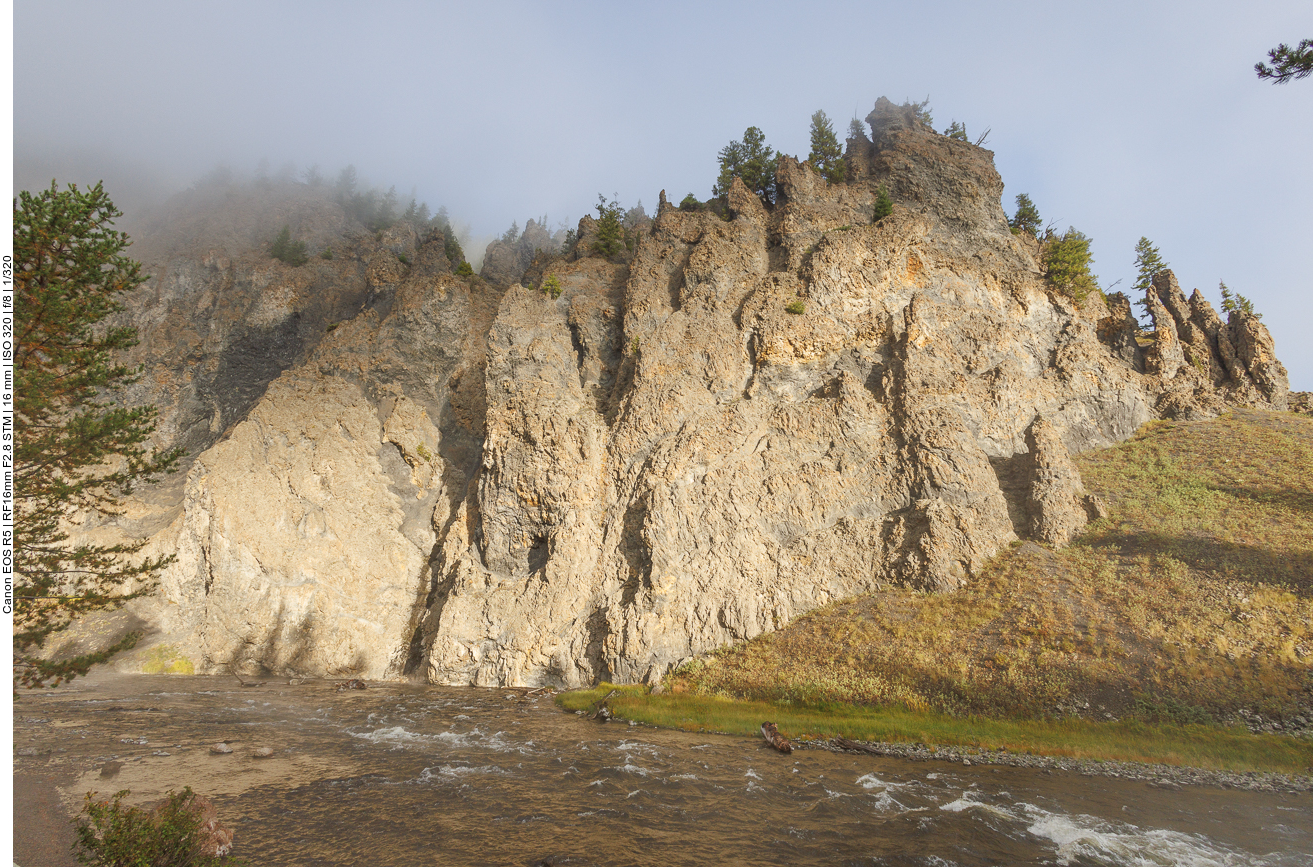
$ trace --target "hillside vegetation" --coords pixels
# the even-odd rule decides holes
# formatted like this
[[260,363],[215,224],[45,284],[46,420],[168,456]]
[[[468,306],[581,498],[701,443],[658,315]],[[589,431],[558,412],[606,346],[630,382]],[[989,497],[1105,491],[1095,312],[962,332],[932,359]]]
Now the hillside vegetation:
[[686,665],[669,680],[673,692],[737,697],[804,706],[837,702],[900,706],[916,711],[1029,719],[1076,717],[1182,723],[1243,722],[1256,731],[1307,730],[1313,715],[1313,417],[1243,410],[1207,422],[1151,422],[1126,443],[1077,458],[1087,488],[1105,500],[1108,514],[1063,551],[1022,542],[995,557],[980,580],[956,593],[929,594],[893,587],[816,610],[779,630]]

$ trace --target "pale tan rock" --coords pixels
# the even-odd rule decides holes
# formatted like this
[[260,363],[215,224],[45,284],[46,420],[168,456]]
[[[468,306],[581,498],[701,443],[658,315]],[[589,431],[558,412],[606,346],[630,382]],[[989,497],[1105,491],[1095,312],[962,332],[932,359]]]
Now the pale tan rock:
[[1145,294],[1149,314],[1155,327],[1152,333],[1153,342],[1145,351],[1145,368],[1147,373],[1164,381],[1171,381],[1186,362],[1175,322],[1170,313],[1160,300],[1156,292],[1151,290]]
[[1055,427],[1042,417],[1037,417],[1026,433],[1030,470],[1030,481],[1027,499],[1027,512],[1030,524],[1029,535],[1036,540],[1060,547],[1065,545],[1088,524],[1087,496],[1079,473]]
[[313,380],[287,375],[272,384],[257,408],[221,443],[200,456],[190,473],[179,542],[179,561],[163,575],[164,595],[199,615],[195,628],[203,669],[353,674],[374,678],[398,675],[403,668],[413,605],[421,591],[420,575],[432,538],[432,528],[415,527],[409,539],[404,531],[405,513],[380,457],[382,434],[377,415],[358,387],[335,377]]
[[[190,474],[159,495],[168,528],[135,524],[157,553],[178,553],[150,616],[203,671],[234,670],[495,686],[584,685],[599,679],[655,683],[684,659],[775,629],[809,609],[894,582],[948,593],[973,581],[989,558],[1022,535],[1063,544],[1099,506],[1085,498],[1069,455],[1122,441],[1156,414],[1197,418],[1234,403],[1273,407],[1284,399],[1283,375],[1262,325],[1240,318],[1223,325],[1204,301],[1186,300],[1173,278],[1151,295],[1156,340],[1146,352],[1125,298],[1077,305],[1045,287],[1035,242],[1011,234],[1000,201],[1003,186],[987,150],[928,131],[908,109],[882,100],[869,117],[874,136],[849,140],[854,184],[830,185],[806,165],[782,158],[772,208],[735,181],[724,220],[715,210],[680,211],[662,197],[656,218],[614,262],[592,255],[597,222],[585,216],[569,258],[524,257],[524,249],[490,250],[486,281],[449,275],[441,240],[398,232],[346,242],[335,265],[346,284],[325,311],[313,305],[314,281],[223,256],[180,264],[159,303],[134,314],[200,360],[191,367],[230,371],[243,333],[267,335],[314,312],[321,328],[242,385],[159,360],[156,391],[175,430],[199,445]],[[269,291],[218,317],[222,335],[210,344],[180,321],[188,297],[199,322],[214,312],[224,281]],[[870,216],[882,184],[894,200],[894,213],[872,226]],[[556,299],[534,288],[549,273],[562,287]]]
[[1236,349],[1236,356],[1247,372],[1250,380],[1257,388],[1265,402],[1278,410],[1286,410],[1289,392],[1287,372],[1275,354],[1273,341],[1268,330],[1257,317],[1241,312],[1231,314],[1229,328],[1232,342]]

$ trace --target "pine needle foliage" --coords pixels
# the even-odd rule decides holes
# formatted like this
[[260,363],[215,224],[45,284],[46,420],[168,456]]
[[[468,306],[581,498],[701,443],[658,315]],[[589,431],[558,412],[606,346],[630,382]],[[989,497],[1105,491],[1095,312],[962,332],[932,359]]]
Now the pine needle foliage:
[[903,107],[910,107],[914,110],[915,118],[918,122],[923,124],[933,130],[934,126],[934,122],[932,112],[930,108],[930,98],[929,95],[921,102],[913,102],[909,99],[904,102]]
[[755,193],[767,204],[773,204],[775,200],[775,178],[779,157],[774,150],[765,144],[764,134],[758,127],[748,127],[741,141],[733,141],[719,152],[720,173],[713,191],[713,196],[727,196],[734,177],[740,177],[748,189]]
[[893,208],[892,202],[884,185],[881,185],[878,190],[875,204],[873,212],[872,222],[877,223],[884,218],[892,214]]
[[1221,309],[1228,314],[1244,314],[1261,320],[1261,314],[1255,313],[1252,301],[1243,295],[1236,293],[1232,293],[1223,281],[1219,281],[1219,289],[1221,296]]
[[1095,276],[1091,272],[1090,267],[1093,261],[1090,249],[1091,239],[1076,229],[1070,227],[1062,236],[1053,238],[1047,242],[1043,255],[1047,281],[1054,290],[1082,304],[1090,294],[1100,292]]
[[291,240],[290,226],[285,225],[271,246],[270,253],[271,257],[290,265],[298,267],[305,264],[309,259],[304,241],[295,241]]
[[37,195],[21,191],[14,207],[14,258],[16,350],[14,360],[15,437],[14,442],[15,516],[14,551],[15,599],[13,634],[16,681],[31,687],[69,679],[100,659],[83,658],[62,663],[39,663],[29,652],[81,613],[113,607],[150,589],[156,574],[173,557],[135,558],[145,543],[71,544],[65,522],[75,512],[113,515],[134,487],[175,469],[181,450],[157,451],[147,446],[155,427],[156,409],[122,405],[121,390],[135,380],[140,371],[117,362],[116,356],[137,343],[133,327],[106,325],[106,320],[122,309],[120,297],[144,282],[139,264],[121,254],[130,241],[110,226],[119,215],[100,183],[83,193],[73,184],[62,192],[55,183]]
[[1294,48],[1283,42],[1267,53],[1272,67],[1261,62],[1256,64],[1254,68],[1259,80],[1269,80],[1276,84],[1284,84],[1290,81],[1304,78],[1313,73],[1313,39],[1304,39]]
[[1042,220],[1036,207],[1028,195],[1023,193],[1016,196],[1017,211],[1009,222],[1010,227],[1016,232],[1024,231],[1033,236],[1038,236]]
[[842,157],[842,150],[831,122],[823,110],[819,110],[811,116],[810,138],[811,148],[808,160],[829,183],[843,183],[846,173],[846,165]]
[[1137,278],[1134,288],[1141,293],[1142,298],[1134,302],[1148,313],[1150,308],[1148,296],[1152,290],[1153,280],[1156,275],[1169,267],[1165,260],[1163,260],[1157,247],[1152,244],[1147,238],[1142,236],[1136,245],[1135,250],[1136,255],[1135,264],[1137,271]]
[[1161,257],[1159,249],[1145,237],[1141,237],[1135,247],[1136,258],[1137,280],[1133,287],[1142,293],[1150,290],[1153,279],[1156,275],[1169,267],[1165,260]]
[[599,193],[596,208],[598,213],[596,250],[605,258],[611,258],[625,249],[626,241],[622,218],[625,212],[617,200],[607,201],[604,195]]

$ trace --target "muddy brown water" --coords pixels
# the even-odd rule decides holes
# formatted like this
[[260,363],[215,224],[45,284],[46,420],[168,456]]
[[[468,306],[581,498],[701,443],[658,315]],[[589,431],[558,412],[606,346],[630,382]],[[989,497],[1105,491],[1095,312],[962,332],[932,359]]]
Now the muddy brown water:
[[[784,756],[753,740],[591,722],[555,708],[550,696],[526,697],[519,691],[376,684],[363,691],[338,692],[328,681],[243,687],[231,678],[102,675],[42,693],[24,693],[15,706],[15,772],[59,778],[63,802],[75,813],[86,792],[132,791],[131,802],[148,802],[185,785],[211,797],[236,836],[235,853],[254,865],[745,864],[831,865],[1313,865],[1313,796],[1199,788],[1168,792],[1140,782],[1022,769],[921,762],[803,750]],[[226,740],[233,753],[212,756],[209,746]],[[102,777],[105,764],[116,760],[122,767]],[[254,757],[261,746],[275,750],[272,758]]]

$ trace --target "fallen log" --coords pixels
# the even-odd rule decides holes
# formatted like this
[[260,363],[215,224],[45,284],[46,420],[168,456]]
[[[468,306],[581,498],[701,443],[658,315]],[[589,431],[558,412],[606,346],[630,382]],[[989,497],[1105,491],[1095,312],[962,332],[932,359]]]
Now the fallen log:
[[792,747],[788,739],[779,733],[776,725],[772,722],[763,722],[761,726],[761,731],[764,738],[768,744],[780,752],[788,754],[792,752]]
[[610,698],[618,694],[620,690],[612,689],[607,694],[593,704],[587,709],[595,715],[601,708],[605,706]]

